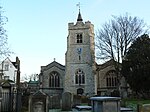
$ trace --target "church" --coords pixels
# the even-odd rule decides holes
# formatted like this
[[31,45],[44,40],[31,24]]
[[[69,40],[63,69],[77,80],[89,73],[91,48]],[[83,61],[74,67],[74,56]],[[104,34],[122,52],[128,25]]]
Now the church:
[[[65,65],[62,65],[54,60],[54,61],[45,66],[41,66],[40,77],[39,75],[40,84],[40,88],[42,88],[42,91],[46,93],[50,96],[56,96],[61,97],[64,92],[68,92],[74,95],[78,95],[89,96],[99,95],[103,96],[106,95],[110,96],[112,92],[116,90],[117,86],[117,76],[115,72],[115,68],[113,64],[112,60],[100,65],[96,63],[95,58],[95,42],[94,25],[89,21],[83,22],[83,20],[80,11],[79,12],[76,23],[68,23],[68,27],[67,46],[67,50],[65,54]],[[127,96],[127,86],[126,82],[124,78],[122,78],[121,80],[120,89],[121,87],[120,92],[123,96]]]

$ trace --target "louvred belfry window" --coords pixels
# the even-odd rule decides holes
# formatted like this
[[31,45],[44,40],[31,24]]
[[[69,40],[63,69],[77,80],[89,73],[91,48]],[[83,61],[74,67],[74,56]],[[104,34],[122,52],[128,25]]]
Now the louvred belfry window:
[[78,43],[82,43],[83,40],[82,35],[83,34],[77,34],[77,40],[76,38],[77,42]]

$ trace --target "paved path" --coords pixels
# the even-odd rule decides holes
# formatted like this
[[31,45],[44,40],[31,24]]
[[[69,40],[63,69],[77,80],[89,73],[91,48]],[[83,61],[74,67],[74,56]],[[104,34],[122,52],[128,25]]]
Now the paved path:
[[75,109],[72,109],[72,111],[61,111],[61,109],[52,109],[48,111],[51,112],[92,112],[90,111],[83,110],[79,111]]

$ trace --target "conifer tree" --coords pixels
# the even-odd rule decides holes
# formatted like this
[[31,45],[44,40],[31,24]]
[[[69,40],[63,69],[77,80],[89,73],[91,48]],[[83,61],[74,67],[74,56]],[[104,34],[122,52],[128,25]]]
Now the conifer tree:
[[122,68],[122,73],[128,83],[133,91],[139,96],[139,94],[143,96],[144,97],[146,97],[150,95],[150,62],[150,39],[148,35],[146,34],[144,34],[136,39],[133,43],[129,49],[129,50],[126,55],[124,61],[123,59]]

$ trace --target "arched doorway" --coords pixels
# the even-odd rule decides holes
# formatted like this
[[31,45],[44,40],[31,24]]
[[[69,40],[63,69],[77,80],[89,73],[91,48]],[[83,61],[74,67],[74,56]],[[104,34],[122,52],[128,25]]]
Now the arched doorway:
[[77,91],[77,95],[82,95],[84,92],[85,91],[81,88],[78,88]]

